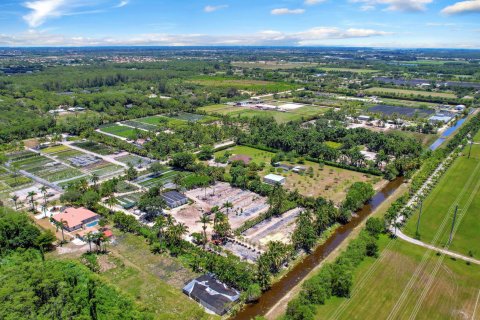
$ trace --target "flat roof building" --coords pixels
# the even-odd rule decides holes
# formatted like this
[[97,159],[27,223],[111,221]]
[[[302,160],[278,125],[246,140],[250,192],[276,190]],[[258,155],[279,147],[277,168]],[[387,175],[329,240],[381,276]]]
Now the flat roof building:
[[274,174],[268,174],[263,178],[264,182],[272,185],[279,184],[283,185],[286,181],[286,178],[282,176]]
[[236,290],[227,286],[223,283],[214,278],[214,276],[210,274],[205,274],[191,281],[183,288],[183,292],[191,298],[198,302],[207,309],[219,315],[223,315],[232,307],[234,303],[238,301],[240,297],[240,293]]

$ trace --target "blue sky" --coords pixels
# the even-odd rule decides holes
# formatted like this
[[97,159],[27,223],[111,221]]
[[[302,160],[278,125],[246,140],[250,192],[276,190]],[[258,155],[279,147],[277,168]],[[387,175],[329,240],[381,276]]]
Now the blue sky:
[[480,0],[256,0],[32,0],[28,1],[10,0],[0,0],[0,46],[75,46],[98,45],[280,45],[309,46],[322,45],[396,47],[431,47],[480,48]]

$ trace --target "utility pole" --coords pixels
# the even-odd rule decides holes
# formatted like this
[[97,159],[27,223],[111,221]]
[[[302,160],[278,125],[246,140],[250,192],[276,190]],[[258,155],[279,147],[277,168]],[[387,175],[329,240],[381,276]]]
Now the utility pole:
[[469,152],[468,156],[468,160],[470,157],[473,143],[473,139],[471,139],[470,144]]
[[449,245],[451,244],[452,240],[453,233],[456,220],[457,213],[458,209],[458,204],[455,209],[454,216],[453,218],[451,230],[448,244]]
[[419,228],[420,220],[422,212],[423,204],[423,200],[421,200],[420,205],[420,209],[418,219],[417,221],[416,232],[417,237],[419,234]]

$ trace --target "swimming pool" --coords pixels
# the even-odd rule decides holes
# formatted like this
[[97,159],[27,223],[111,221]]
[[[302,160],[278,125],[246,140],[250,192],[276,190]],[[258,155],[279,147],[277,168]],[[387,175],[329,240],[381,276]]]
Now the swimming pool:
[[89,223],[85,225],[87,228],[96,226],[97,224],[98,226],[98,221],[99,220],[95,221]]

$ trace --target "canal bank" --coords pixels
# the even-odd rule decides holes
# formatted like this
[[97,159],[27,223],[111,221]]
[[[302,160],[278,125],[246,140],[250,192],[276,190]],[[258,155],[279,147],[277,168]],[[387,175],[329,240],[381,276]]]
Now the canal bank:
[[362,209],[357,212],[350,222],[337,228],[327,240],[322,244],[316,247],[315,250],[296,265],[283,277],[279,281],[272,285],[271,289],[263,293],[260,299],[255,303],[247,305],[232,318],[238,320],[251,319],[258,315],[266,315],[268,319],[275,319],[285,311],[288,301],[295,296],[299,289],[302,282],[314,271],[319,268],[326,259],[340,250],[349,241],[344,241],[354,234],[369,216],[380,210],[387,200],[394,199],[402,194],[406,189],[403,178],[399,178],[390,182],[378,192],[374,196]]

